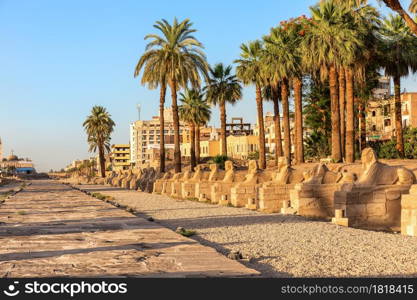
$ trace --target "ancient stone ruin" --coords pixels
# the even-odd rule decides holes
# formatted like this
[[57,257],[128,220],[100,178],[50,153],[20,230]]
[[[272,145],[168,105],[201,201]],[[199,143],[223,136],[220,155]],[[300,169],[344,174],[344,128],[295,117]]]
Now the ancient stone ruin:
[[221,170],[217,164],[198,165],[193,172],[188,167],[181,173],[174,174],[170,172],[159,174],[154,168],[147,168],[127,171],[109,172],[106,178],[89,180],[77,176],[77,180],[96,184],[105,184],[123,188],[166,195],[174,198],[199,201],[222,205],[240,207],[272,213],[294,214],[326,220],[330,220],[337,225],[371,229],[398,231],[408,235],[417,235],[417,195],[416,178],[413,172],[401,166],[390,166],[378,161],[376,154],[371,148],[363,150],[360,170],[358,165],[350,165],[323,163],[306,165],[300,168],[289,166],[285,158],[280,158],[277,167],[259,171],[257,161],[249,161],[246,170],[236,169],[231,161],[225,162],[225,170]]

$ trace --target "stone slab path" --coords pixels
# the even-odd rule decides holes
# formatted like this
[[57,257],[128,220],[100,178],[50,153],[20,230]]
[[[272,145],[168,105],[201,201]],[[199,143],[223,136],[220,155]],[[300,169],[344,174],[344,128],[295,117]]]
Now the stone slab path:
[[145,216],[151,216],[161,225],[175,229],[179,226],[198,232],[192,238],[225,254],[231,251],[240,251],[243,255],[242,263],[261,272],[264,277],[417,277],[417,238],[387,233],[340,227],[327,222],[316,221],[298,216],[275,214],[267,214],[242,208],[227,207],[191,201],[177,200],[165,196],[138,192],[108,186],[82,185],[82,189],[115,197],[115,202],[134,209]]
[[22,191],[8,199],[0,207],[0,277],[163,277],[216,277],[220,276],[233,277],[255,276],[259,273],[223,256],[210,247],[203,246],[194,240],[182,236],[158,224],[136,216],[60,183],[50,180],[34,181]]

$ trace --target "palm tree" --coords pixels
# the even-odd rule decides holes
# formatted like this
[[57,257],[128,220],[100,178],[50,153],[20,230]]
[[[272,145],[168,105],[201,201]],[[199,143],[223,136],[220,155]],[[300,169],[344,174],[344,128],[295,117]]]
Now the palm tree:
[[165,61],[164,56],[164,51],[160,49],[161,50],[149,50],[144,53],[139,60],[135,69],[134,75],[135,79],[140,73],[143,68],[143,73],[141,81],[142,85],[148,85],[149,89],[154,89],[160,86],[160,100],[159,105],[160,127],[160,172],[163,173],[165,172],[165,128],[164,111],[166,91],[167,84],[166,69]]
[[262,59],[263,51],[263,44],[258,40],[249,43],[241,45],[241,58],[234,62],[238,64],[237,69],[237,77],[246,85],[254,84],[256,89],[256,99],[258,119],[259,129],[259,167],[262,169],[266,169],[265,137],[263,110],[262,88],[265,83],[265,76],[264,63]]
[[191,28],[193,24],[187,19],[179,23],[175,18],[172,25],[167,21],[163,19],[162,21],[157,21],[154,27],[160,31],[163,35],[151,34],[146,36],[145,39],[152,39],[146,48],[148,53],[160,51],[161,62],[164,66],[156,69],[165,71],[166,81],[170,88],[171,92],[174,130],[174,149],[175,171],[177,173],[181,172],[181,158],[180,145],[179,122],[177,99],[177,92],[181,87],[186,88],[189,82],[192,87],[198,88],[201,82],[200,75],[207,79],[208,77],[208,66],[205,55],[201,50],[204,46],[192,35],[197,31]]
[[341,141],[339,97],[338,90],[338,70],[342,67],[347,66],[352,64],[355,53],[362,45],[362,41],[358,38],[358,34],[355,30],[351,29],[349,24],[346,20],[346,16],[350,13],[350,9],[343,5],[339,5],[334,0],[328,0],[317,5],[311,8],[313,19],[308,32],[302,42],[303,54],[303,58],[305,65],[309,67],[312,71],[316,70],[320,70],[321,79],[329,79],[330,96],[331,100],[332,132],[332,138],[331,147],[332,159],[336,162],[342,161],[342,152]]
[[232,74],[232,66],[225,67],[221,62],[210,69],[210,78],[207,87],[207,98],[209,102],[214,105],[219,105],[220,110],[221,136],[221,154],[227,156],[226,120],[227,122],[226,107],[226,103],[235,104],[242,96],[242,87],[236,76]]
[[200,137],[196,138],[196,128],[204,122],[208,122],[211,114],[210,107],[204,99],[204,95],[198,90],[194,89],[192,90],[186,89],[185,92],[180,94],[180,100],[182,103],[179,107],[179,115],[181,120],[188,123],[190,127],[190,143],[191,165],[192,169],[194,169],[198,161],[196,158],[196,144],[198,148],[200,143]]
[[381,47],[384,58],[381,62],[387,76],[392,76],[394,83],[396,129],[397,149],[401,158],[404,158],[405,153],[404,149],[401,96],[401,78],[417,71],[417,39],[411,32],[409,28],[401,17],[399,16],[390,15],[388,18],[384,19],[383,24],[380,30]]
[[104,107],[100,106],[94,106],[91,111],[91,113],[86,119],[83,124],[83,128],[84,127],[87,134],[87,139],[89,146],[89,152],[96,152],[98,149],[101,175],[104,179],[105,175],[105,151],[109,152],[110,148],[110,141],[111,133],[113,132],[115,124],[110,115]]
[[295,122],[295,157],[296,163],[304,163],[303,131],[302,108],[302,78],[303,70],[300,51],[299,51],[301,39],[305,34],[305,29],[304,18],[300,17],[289,22],[281,22],[281,26],[276,28],[272,28],[269,36],[264,37],[265,45],[265,65],[273,70],[281,80],[281,96],[283,108],[284,128],[284,152],[289,165],[291,162],[291,144],[290,129],[289,106],[289,85],[291,81],[294,90]]
[[[379,0],[382,1],[386,4],[387,8],[388,7],[399,14],[399,15],[405,22],[413,34],[417,35],[417,24],[415,20],[405,11],[401,4],[399,0]],[[409,10],[413,13],[417,13],[417,0],[412,0],[410,4]]]

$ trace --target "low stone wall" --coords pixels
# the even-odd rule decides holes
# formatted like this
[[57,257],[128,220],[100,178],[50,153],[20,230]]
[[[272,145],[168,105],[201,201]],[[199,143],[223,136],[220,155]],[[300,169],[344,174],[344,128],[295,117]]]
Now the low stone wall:
[[401,206],[402,196],[409,193],[410,185],[388,185],[386,186],[369,186],[353,187],[351,191],[340,191],[335,193],[335,208],[344,211],[344,217],[349,220],[349,226],[363,228],[386,230],[399,231],[401,226]]

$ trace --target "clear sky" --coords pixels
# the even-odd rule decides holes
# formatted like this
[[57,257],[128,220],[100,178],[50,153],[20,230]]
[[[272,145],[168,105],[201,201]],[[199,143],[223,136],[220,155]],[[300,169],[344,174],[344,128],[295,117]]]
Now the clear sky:
[[[93,105],[103,105],[108,109],[117,125],[111,143],[129,143],[129,124],[137,118],[136,104],[142,104],[142,119],[149,119],[158,112],[158,92],[148,90],[139,84],[139,80],[133,78],[133,70],[145,46],[144,36],[155,31],[152,26],[156,20],[164,18],[168,20],[190,18],[198,32],[195,36],[204,44],[209,63],[221,62],[229,64],[239,56],[239,44],[259,38],[282,20],[308,13],[309,6],[316,4],[316,0],[260,0],[256,2],[244,0],[216,0],[208,1],[186,0],[171,1],[113,0],[69,0],[65,1],[47,0],[0,0],[0,136],[3,141],[5,156],[12,150],[19,156],[32,158],[38,170],[60,169],[75,159],[90,157],[82,123]],[[229,110],[228,117],[241,116],[252,123],[256,121],[253,89],[246,87],[243,100]],[[415,77],[404,80],[407,91],[417,91]],[[212,124],[219,126],[217,109],[214,109]],[[265,104],[265,111],[272,111],[271,105]],[[166,104],[170,105],[169,95]]]

